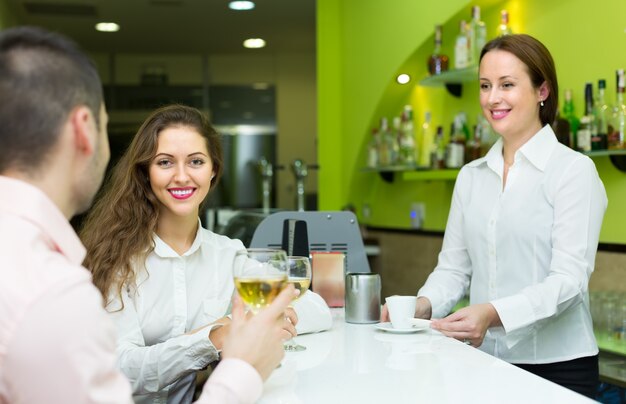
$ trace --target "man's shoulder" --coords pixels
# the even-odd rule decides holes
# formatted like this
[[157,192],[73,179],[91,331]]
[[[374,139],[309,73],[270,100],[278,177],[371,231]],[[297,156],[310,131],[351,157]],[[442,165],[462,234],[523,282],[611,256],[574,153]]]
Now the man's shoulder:
[[[91,277],[88,271],[83,267],[70,262],[63,254],[56,250],[52,244],[29,226],[12,227],[14,231],[12,237],[1,237],[0,247],[0,297],[0,329],[5,330],[0,335],[0,347],[8,337],[8,332],[15,327],[28,312],[32,306],[47,296],[53,296],[60,291],[77,286],[91,290],[97,294],[91,282]],[[0,215],[0,224],[8,224],[13,220]],[[79,306],[82,302],[76,302]]]

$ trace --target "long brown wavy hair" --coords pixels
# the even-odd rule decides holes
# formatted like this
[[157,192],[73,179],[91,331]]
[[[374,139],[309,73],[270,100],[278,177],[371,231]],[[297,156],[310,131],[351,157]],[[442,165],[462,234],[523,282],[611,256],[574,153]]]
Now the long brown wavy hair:
[[146,256],[154,249],[153,237],[159,218],[159,202],[152,190],[149,181],[149,167],[157,152],[159,134],[167,128],[180,126],[192,128],[205,138],[215,175],[211,182],[211,190],[215,187],[222,173],[223,167],[222,148],[219,136],[205,115],[195,108],[177,104],[163,107],[153,112],[141,126],[124,154],[113,170],[110,178],[97,201],[87,216],[79,235],[87,249],[87,254],[84,264],[92,273],[94,284],[100,291],[107,306],[114,287],[121,302],[121,292],[124,286],[134,284],[136,277],[132,263],[144,261]]

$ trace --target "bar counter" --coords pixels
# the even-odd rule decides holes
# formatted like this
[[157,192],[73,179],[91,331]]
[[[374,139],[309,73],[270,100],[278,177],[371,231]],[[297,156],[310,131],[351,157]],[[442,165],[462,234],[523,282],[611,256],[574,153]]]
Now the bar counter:
[[259,403],[303,404],[334,403],[535,403],[593,403],[593,401],[505,362],[430,329],[408,334],[395,334],[377,329],[374,324],[351,324],[344,322],[344,309],[333,309],[333,328],[322,333],[299,336],[295,338],[298,343],[307,347],[307,351],[286,353],[281,366],[275,370],[265,384],[264,393]]

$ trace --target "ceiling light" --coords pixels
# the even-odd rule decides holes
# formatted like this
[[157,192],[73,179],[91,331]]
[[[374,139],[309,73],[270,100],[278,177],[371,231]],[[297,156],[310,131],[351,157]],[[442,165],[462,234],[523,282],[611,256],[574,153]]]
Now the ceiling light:
[[115,32],[119,31],[120,27],[118,24],[111,22],[100,22],[95,25],[95,29],[102,32]]
[[250,39],[246,39],[243,43],[243,46],[247,48],[262,48],[264,47],[266,43],[263,39],[259,38],[248,38]]
[[254,8],[255,6],[254,2],[250,1],[230,1],[229,4],[229,8],[233,10],[241,11],[246,10],[250,10]]
[[397,76],[396,81],[400,84],[407,84],[410,80],[411,79],[409,75],[407,74],[401,74]]

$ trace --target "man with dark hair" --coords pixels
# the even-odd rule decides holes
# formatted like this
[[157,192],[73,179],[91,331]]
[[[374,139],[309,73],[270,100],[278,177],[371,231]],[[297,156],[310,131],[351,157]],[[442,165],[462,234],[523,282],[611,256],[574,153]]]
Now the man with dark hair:
[[[94,65],[72,42],[61,36],[33,27],[20,27],[0,32],[0,196],[0,364],[0,403],[131,403],[131,390],[128,382],[115,367],[115,330],[102,306],[100,294],[92,284],[90,274],[81,264],[86,251],[67,220],[88,208],[101,183],[109,156],[107,121],[101,82]],[[245,319],[240,301],[235,301],[232,328],[222,354],[223,361],[205,386],[200,402],[240,403],[255,401],[261,393],[262,379],[268,377],[284,355],[281,338],[283,312],[294,296],[291,288],[284,291],[274,304],[253,318]]]

